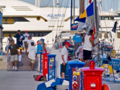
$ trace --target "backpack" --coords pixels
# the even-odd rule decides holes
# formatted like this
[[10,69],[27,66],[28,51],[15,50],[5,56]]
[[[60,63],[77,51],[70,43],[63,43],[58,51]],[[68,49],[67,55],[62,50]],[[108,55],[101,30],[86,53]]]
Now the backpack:
[[35,75],[32,77],[36,80],[34,81],[47,81],[46,76],[40,75]]

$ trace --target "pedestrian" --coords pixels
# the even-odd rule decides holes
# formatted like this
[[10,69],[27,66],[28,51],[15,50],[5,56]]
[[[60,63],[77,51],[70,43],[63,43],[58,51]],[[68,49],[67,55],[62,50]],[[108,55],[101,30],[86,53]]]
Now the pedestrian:
[[10,33],[9,36],[7,40],[6,52],[8,49],[8,48],[12,43],[13,38],[12,37]]
[[27,51],[31,46],[31,42],[34,42],[34,45],[36,45],[34,41],[33,41],[31,36],[29,36],[28,39],[27,43],[28,47]]
[[34,44],[34,42],[31,42],[31,47],[27,50],[28,52],[28,56],[30,63],[31,67],[31,71],[33,71],[35,61],[37,57],[37,50]]
[[[12,42],[8,49],[6,56],[7,55],[8,55],[9,50],[10,50],[11,58],[11,60],[13,68],[11,69],[16,70],[17,70],[17,55],[19,54],[20,56],[19,50],[17,49],[19,49],[18,45],[14,43],[14,40],[12,40]],[[14,64],[14,62],[15,62],[15,63]]]
[[12,43],[13,38],[12,37],[10,33],[9,36],[8,41],[7,41],[10,46]]
[[16,38],[17,44],[19,47],[21,55],[22,53],[23,46],[22,48],[23,43],[22,43],[24,39],[24,37],[21,33],[19,29],[17,32],[17,35],[16,33],[14,37]]
[[26,41],[30,35],[29,36],[28,31],[25,31],[25,34],[23,36],[25,37]]
[[37,49],[37,53],[38,63],[38,72],[40,72],[40,53],[42,50],[42,46],[40,45],[40,41],[38,41]]
[[75,52],[81,44],[82,42],[82,40],[81,36],[77,33],[73,36],[73,40],[75,47]]
[[27,45],[28,41],[28,38],[25,38],[23,41],[23,47],[25,51],[26,55],[27,54],[28,44]]
[[71,46],[69,42],[65,42],[65,45],[61,50],[60,62],[62,70],[62,78],[65,78],[66,66],[66,65],[68,58],[68,53],[67,49],[70,45]]
[[95,44],[94,45],[94,41],[92,39],[93,30],[90,30],[88,35],[86,34],[83,41],[84,41],[83,48],[83,58],[86,64],[85,66],[88,67],[89,65],[89,60],[92,59],[92,48],[98,44],[99,42]]
[[79,58],[79,60],[83,60],[83,45],[79,46],[77,50],[76,49],[75,54],[76,58]]

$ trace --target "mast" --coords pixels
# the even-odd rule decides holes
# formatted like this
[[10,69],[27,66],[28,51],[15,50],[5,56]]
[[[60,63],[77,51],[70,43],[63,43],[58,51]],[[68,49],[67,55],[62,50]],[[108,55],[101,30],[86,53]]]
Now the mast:
[[73,0],[73,23],[75,23],[75,20],[74,22],[75,18],[75,0]]
[[39,0],[35,0],[35,5],[36,7],[38,2],[37,1]]
[[53,7],[55,7],[55,0],[53,0]]
[[38,0],[38,7],[40,7],[40,0]]
[[80,0],[79,3],[80,3],[79,10],[79,14],[83,13],[84,11],[84,9],[85,5],[84,7],[85,3],[84,0]]
[[59,0],[57,0],[57,7],[59,7]]
[[[97,2],[98,1],[94,0],[94,10],[95,14],[94,12],[95,16],[94,14],[95,18],[95,22],[96,30],[97,37],[97,41],[99,41],[99,32],[98,21],[97,8]],[[99,44],[97,45],[98,51],[98,58],[97,58],[100,66],[100,61],[99,63],[100,59],[100,55],[99,48]]]
[[41,7],[40,6],[40,0],[35,0],[35,6]]

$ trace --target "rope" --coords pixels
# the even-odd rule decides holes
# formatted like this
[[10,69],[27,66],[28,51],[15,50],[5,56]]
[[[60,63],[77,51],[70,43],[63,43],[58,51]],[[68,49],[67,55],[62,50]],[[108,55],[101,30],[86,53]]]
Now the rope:
[[48,6],[48,4],[49,4],[51,0],[49,0],[49,2],[45,5]]
[[[70,0],[66,1],[67,3],[66,2],[66,7],[67,7],[67,6]],[[64,17],[63,17],[61,22],[61,26],[60,24],[61,27],[63,21]],[[66,12],[67,8],[65,9],[64,15],[65,13],[66,15]],[[61,28],[60,26],[59,31],[60,33],[60,28]]]

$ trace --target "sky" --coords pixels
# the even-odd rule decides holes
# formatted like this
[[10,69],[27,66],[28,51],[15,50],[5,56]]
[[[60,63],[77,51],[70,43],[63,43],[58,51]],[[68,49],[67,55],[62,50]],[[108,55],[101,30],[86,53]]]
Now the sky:
[[[120,8],[119,5],[120,7],[119,3],[120,5],[120,0],[102,0],[102,10],[107,11],[108,11],[113,8],[113,10],[116,10]],[[46,6],[52,6],[53,1],[52,3],[53,0],[41,0],[41,7]],[[69,7],[70,7],[70,1],[72,0],[59,0],[59,2],[60,6]],[[20,0],[23,1],[27,2],[34,5],[35,5],[35,0]],[[88,1],[90,0],[85,0],[85,8],[89,5]],[[78,4],[79,0],[75,0],[76,4],[75,2],[77,8],[78,6],[79,8],[79,2]],[[56,2],[57,3],[57,0],[55,0],[55,4]],[[96,0],[99,1],[101,0]],[[56,4],[56,5],[57,5],[57,4]]]

